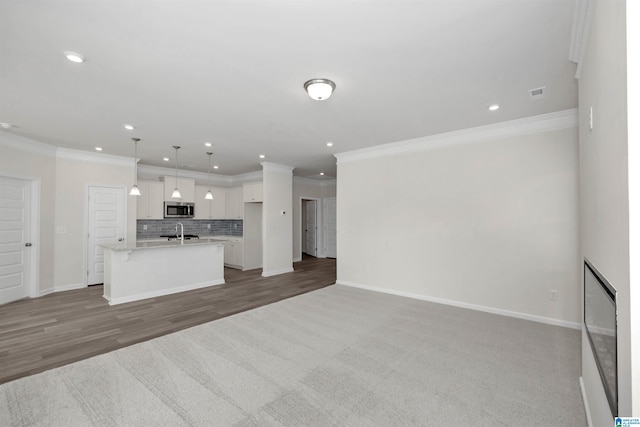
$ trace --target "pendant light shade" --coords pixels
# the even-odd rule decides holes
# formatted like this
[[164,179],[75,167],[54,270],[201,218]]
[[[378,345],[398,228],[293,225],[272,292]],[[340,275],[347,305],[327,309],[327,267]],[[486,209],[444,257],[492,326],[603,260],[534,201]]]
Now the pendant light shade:
[[206,200],[212,200],[214,199],[213,194],[211,191],[211,157],[213,153],[211,152],[207,152],[208,158],[209,167],[208,170],[208,182],[209,188],[204,198]]
[[304,83],[304,87],[307,92],[312,99],[320,101],[328,99],[332,94],[336,87],[335,83],[333,81],[326,79],[311,79]]
[[141,193],[137,185],[137,144],[140,139],[138,138],[131,138],[134,142],[134,184],[131,189],[129,195],[132,196],[139,196],[142,194]]
[[181,199],[181,194],[178,188],[178,150],[182,147],[178,146],[173,146],[176,152],[176,164],[175,162],[176,171],[175,176],[176,186],[171,195],[172,198]]

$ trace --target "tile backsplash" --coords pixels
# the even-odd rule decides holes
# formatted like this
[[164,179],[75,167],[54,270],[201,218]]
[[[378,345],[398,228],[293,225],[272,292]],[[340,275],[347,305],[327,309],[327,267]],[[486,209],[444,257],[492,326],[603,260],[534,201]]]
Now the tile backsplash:
[[[165,219],[163,220],[137,220],[137,239],[154,238],[166,234],[171,234],[175,233],[175,227],[178,222],[182,223],[184,227],[184,234],[195,234],[201,237],[206,236],[224,235],[231,236],[243,236],[243,220],[205,220],[183,219]],[[144,225],[148,227],[144,231]],[[210,223],[210,228],[207,227]]]

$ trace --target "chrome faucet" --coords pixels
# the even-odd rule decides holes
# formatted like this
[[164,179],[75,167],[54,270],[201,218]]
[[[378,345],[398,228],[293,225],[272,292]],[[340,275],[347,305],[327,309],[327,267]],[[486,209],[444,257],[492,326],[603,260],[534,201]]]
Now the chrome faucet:
[[180,238],[181,244],[184,244],[184,228],[182,223],[178,222],[175,227],[175,231],[177,236],[178,234],[178,226],[180,226]]

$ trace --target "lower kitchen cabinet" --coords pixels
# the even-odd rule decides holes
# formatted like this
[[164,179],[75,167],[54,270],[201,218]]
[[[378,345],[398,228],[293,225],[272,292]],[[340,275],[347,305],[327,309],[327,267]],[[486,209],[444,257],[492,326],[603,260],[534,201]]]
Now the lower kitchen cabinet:
[[226,239],[224,246],[224,264],[229,267],[242,268],[243,264],[243,239],[241,238],[230,237]]

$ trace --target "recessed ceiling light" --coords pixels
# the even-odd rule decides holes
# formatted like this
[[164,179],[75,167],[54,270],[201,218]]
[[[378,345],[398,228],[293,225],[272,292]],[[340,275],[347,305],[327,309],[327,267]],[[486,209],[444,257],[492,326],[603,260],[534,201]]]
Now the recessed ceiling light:
[[263,159],[266,157],[264,154],[260,154],[259,156],[262,160]]
[[95,150],[97,151],[101,151],[104,149],[101,147],[95,147]]
[[331,147],[333,146],[333,142],[327,142],[326,145],[327,147]]
[[214,165],[213,167],[214,169],[218,169],[220,167],[218,165]]
[[129,124],[125,124],[124,127],[127,130],[134,130],[135,128],[134,126]]
[[209,142],[206,142],[203,144],[207,147],[211,147],[212,145],[213,144]]
[[163,161],[168,162],[170,159],[168,157],[164,157],[163,160]]
[[324,172],[320,172],[320,175],[323,176],[324,176]]
[[15,126],[9,123],[3,123],[5,122],[1,123],[0,124],[0,128],[5,129],[9,129]]
[[488,109],[491,111],[495,111],[499,109],[501,107],[497,104],[493,104],[488,107]]
[[65,57],[70,61],[76,63],[83,63],[85,59],[84,58],[81,54],[75,52],[67,51],[65,52],[64,53]]

